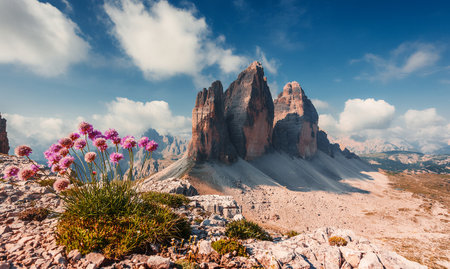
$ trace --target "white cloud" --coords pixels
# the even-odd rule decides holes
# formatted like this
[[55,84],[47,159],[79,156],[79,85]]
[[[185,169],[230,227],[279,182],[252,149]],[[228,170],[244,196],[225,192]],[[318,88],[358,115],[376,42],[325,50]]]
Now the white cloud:
[[268,59],[265,54],[258,45],[256,48],[256,54],[258,59],[262,64],[265,69],[270,73],[273,74],[277,74],[277,70],[279,65],[277,61],[274,59]]
[[155,129],[162,134],[171,133],[171,134],[184,135],[189,134],[191,130],[191,119],[183,116],[177,116],[173,115],[167,102],[163,101],[140,102],[118,97],[113,101],[107,104],[107,113],[103,115],[94,115],[93,118],[101,130],[104,130],[112,127],[117,129],[122,134],[127,134],[140,135],[150,127]]
[[271,81],[273,82],[268,82],[268,84],[272,97],[272,99],[276,99],[278,97],[279,89],[278,83],[275,81]]
[[98,114],[91,117],[58,118],[56,117],[36,117],[24,116],[16,114],[3,114],[2,116],[7,119],[7,128],[8,136],[12,149],[18,145],[23,144],[27,144],[31,146],[38,155],[34,155],[42,159],[41,153],[53,143],[72,132],[77,130],[78,123],[85,120],[93,124],[96,129],[103,131],[109,128],[116,128],[121,136],[128,135],[141,136],[148,128],[153,128],[162,134],[171,134],[189,138],[191,130],[191,119],[183,116],[173,115],[167,102],[161,101],[142,102],[130,100],[126,98],[117,98],[106,104],[107,110],[105,114]]
[[372,98],[369,98],[364,100],[360,99],[350,99],[346,101],[344,111],[340,114],[339,121],[339,128],[342,130],[347,132],[365,129],[383,129],[389,126],[394,116],[395,111],[395,107],[382,100],[376,100]]
[[78,26],[52,5],[48,3],[43,3],[36,0],[4,0],[0,2],[0,64],[15,64],[26,67],[36,73],[45,76],[55,76],[64,73],[70,65],[85,60],[88,54],[89,46],[79,35],[79,31]]
[[192,76],[197,80],[202,81],[202,71],[209,66],[218,65],[223,73],[236,72],[247,63],[246,58],[234,54],[232,50],[223,47],[224,37],[222,36],[215,40],[211,38],[211,32],[204,18],[197,18],[194,10],[176,8],[164,0],[156,2],[147,1],[149,9],[141,1],[133,0],[120,0],[118,1],[106,1],[103,7],[113,23],[112,33],[124,51],[132,60],[137,67],[144,73],[145,77],[151,80],[165,79],[175,75],[184,74]]
[[317,110],[325,110],[329,108],[330,107],[328,103],[324,101],[317,99],[311,99],[311,101]]
[[395,117],[394,113],[395,108],[382,100],[376,101],[370,98],[365,100],[357,99],[352,99],[347,101],[344,110],[339,116],[338,121],[331,114],[321,114],[319,117],[319,124],[320,128],[326,131],[337,142],[349,148],[358,152],[378,152],[388,150],[417,150],[426,153],[430,153],[447,145],[450,140],[450,124],[448,120],[438,114],[435,108],[430,108],[422,110],[415,110],[411,109],[407,111],[402,115]]
[[421,72],[423,74],[436,64],[441,56],[441,49],[432,44],[414,42],[416,43],[404,43],[390,53],[389,57],[385,58],[371,53],[366,53],[362,59],[352,60],[351,63],[355,63],[363,61],[368,63],[374,68],[373,72],[368,73],[364,73],[356,77],[358,79],[379,80],[385,82],[394,79],[400,79],[408,76],[412,74]]
[[445,120],[444,118],[438,115],[435,108],[428,108],[430,109],[420,110],[415,110],[411,109],[407,111],[404,115],[404,119],[407,127],[410,128],[423,128],[425,127],[437,125],[442,123],[446,121]]

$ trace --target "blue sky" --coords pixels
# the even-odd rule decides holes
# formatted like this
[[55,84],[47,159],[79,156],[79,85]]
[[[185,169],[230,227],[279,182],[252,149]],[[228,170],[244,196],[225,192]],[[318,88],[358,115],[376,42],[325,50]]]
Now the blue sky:
[[121,131],[138,135],[150,126],[164,132],[188,136],[190,131],[190,116],[197,91],[219,78],[226,88],[239,72],[254,60],[262,61],[272,93],[280,92],[285,83],[295,80],[300,83],[321,114],[319,125],[336,138],[359,139],[368,143],[374,139],[402,141],[424,151],[431,151],[449,143],[450,57],[450,3],[446,1],[371,1],[211,1],[83,0],[54,0],[48,1],[26,0],[4,0],[0,5],[0,110],[8,120],[11,144],[29,143],[35,145],[46,144],[74,128],[79,120],[84,119],[95,123],[101,129],[116,127]]

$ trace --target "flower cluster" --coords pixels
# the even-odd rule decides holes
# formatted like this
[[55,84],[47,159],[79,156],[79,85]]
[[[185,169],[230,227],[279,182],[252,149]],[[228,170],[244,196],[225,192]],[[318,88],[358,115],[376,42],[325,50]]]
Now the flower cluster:
[[[78,127],[78,131],[70,133],[67,137],[60,138],[57,143],[51,145],[44,153],[50,171],[66,178],[56,180],[54,185],[54,189],[59,192],[67,188],[72,180],[76,180],[79,182],[95,182],[101,180],[123,179],[125,175],[122,174],[120,167],[121,161],[125,159],[122,151],[129,154],[128,179],[133,179],[134,175],[132,172],[134,159],[133,151],[138,147],[145,151],[145,156],[144,163],[152,152],[158,149],[158,144],[147,137],[142,137],[137,141],[134,136],[125,136],[121,138],[115,129],[108,129],[103,133],[96,129],[90,124],[86,122],[81,122]],[[27,157],[32,165],[21,169],[15,166],[8,167],[4,172],[4,178],[18,177],[19,179],[26,180],[37,174],[42,169],[29,158],[32,151],[30,147],[23,145],[16,148],[15,152],[18,157]]]

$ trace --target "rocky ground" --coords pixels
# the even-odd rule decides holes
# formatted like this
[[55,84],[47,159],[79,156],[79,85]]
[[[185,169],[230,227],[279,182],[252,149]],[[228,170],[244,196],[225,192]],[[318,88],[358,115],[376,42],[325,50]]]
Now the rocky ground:
[[[212,249],[211,242],[223,238],[226,224],[233,219],[242,218],[241,212],[242,208],[229,196],[207,195],[191,196],[192,202],[187,206],[175,210],[184,215],[191,221],[193,241],[187,242],[174,242],[172,246],[167,248],[154,247],[146,253],[130,255],[119,261],[108,260],[99,253],[90,253],[82,256],[77,250],[66,253],[64,246],[57,246],[54,231],[57,221],[57,213],[63,211],[63,202],[47,188],[32,181],[11,183],[12,182],[0,182],[0,268],[169,268],[181,268],[182,260],[188,257],[189,253],[194,254],[194,259],[198,264],[198,268],[426,268],[416,263],[411,262],[393,252],[388,251],[373,244],[367,239],[357,235],[350,230],[334,228],[320,228],[289,238],[276,232],[271,232],[274,242],[253,240],[241,241],[249,252],[249,257],[236,257],[232,254],[220,255]],[[26,209],[41,207],[50,209],[50,214],[43,220],[28,221],[23,213]],[[182,192],[193,189],[185,182],[172,180],[165,191],[171,192],[175,189]],[[348,245],[344,247],[330,246],[327,240],[332,236],[342,236],[348,241]],[[17,163],[17,158],[1,155],[0,160],[0,172],[11,162]],[[244,205],[244,213],[250,212]],[[278,212],[280,219],[285,217]],[[255,212],[260,212],[255,206]]]
[[450,268],[450,218],[448,198],[450,194],[448,187],[450,177],[442,176],[432,182],[433,189],[424,189],[426,176],[415,181],[410,178],[417,175],[404,176],[400,182],[380,173],[368,173],[374,180],[363,180],[345,181],[349,184],[366,192],[337,193],[321,191],[297,192],[281,187],[260,186],[256,188],[244,190],[229,190],[237,202],[243,206],[243,215],[260,223],[265,227],[275,229],[281,232],[292,230],[302,233],[308,233],[322,227],[331,225],[340,229],[349,229],[386,249],[394,251],[410,259],[427,265],[433,268]]

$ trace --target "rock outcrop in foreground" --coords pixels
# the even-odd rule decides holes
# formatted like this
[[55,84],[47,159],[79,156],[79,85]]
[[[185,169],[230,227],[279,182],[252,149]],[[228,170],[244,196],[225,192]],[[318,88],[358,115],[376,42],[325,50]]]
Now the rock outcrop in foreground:
[[6,126],[6,119],[2,118],[0,113],[0,153],[7,154],[8,154],[9,150],[9,143],[7,135]]
[[[277,99],[273,100],[267,82],[262,65],[258,62],[254,62],[240,73],[238,77],[224,93],[220,81],[214,82],[208,90],[204,89],[198,93],[196,102],[192,114],[192,138],[187,155],[198,163],[206,161],[215,160],[227,163],[231,163],[237,160],[237,156],[245,160],[250,161],[274,150],[285,152],[292,156],[308,159],[314,158],[318,150],[322,150],[330,156],[334,156],[334,152],[343,153],[338,146],[331,146],[326,136],[319,134],[318,119],[318,114],[313,104],[307,97],[298,82],[294,81],[286,84]],[[346,151],[344,155],[348,158],[358,158]],[[321,144],[318,148],[318,139]]]

